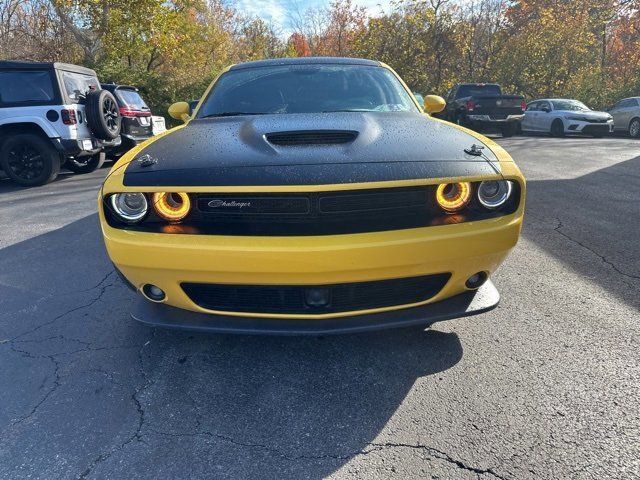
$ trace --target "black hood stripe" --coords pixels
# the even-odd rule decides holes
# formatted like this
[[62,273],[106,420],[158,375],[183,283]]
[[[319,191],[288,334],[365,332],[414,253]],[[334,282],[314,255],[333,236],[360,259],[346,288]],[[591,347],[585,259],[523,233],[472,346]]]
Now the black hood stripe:
[[[464,151],[481,142],[474,137],[450,125],[430,119],[421,114],[408,112],[263,115],[194,120],[186,126],[152,142],[140,155],[148,155],[156,162],[146,165],[134,160],[125,169],[124,186],[244,186],[339,184],[487,175],[495,175],[495,170],[488,161],[498,166],[497,158],[489,148],[484,148],[482,157],[469,155]],[[272,133],[296,131],[351,131],[359,133],[352,142],[337,145],[311,144],[300,146],[280,146],[267,141]]]

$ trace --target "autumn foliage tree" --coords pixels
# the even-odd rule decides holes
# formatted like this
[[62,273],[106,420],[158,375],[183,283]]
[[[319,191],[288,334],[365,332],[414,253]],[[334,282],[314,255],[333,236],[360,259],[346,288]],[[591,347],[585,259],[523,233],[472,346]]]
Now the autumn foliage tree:
[[102,79],[137,85],[155,110],[163,112],[172,101],[198,98],[211,80],[228,64],[270,57],[323,55],[367,57],[380,60],[395,68],[415,92],[444,94],[454,83],[468,81],[496,81],[514,93],[524,93],[528,98],[556,96],[579,98],[594,107],[603,107],[624,96],[640,95],[640,0],[393,0],[382,8],[366,10],[349,0],[334,0],[321,7],[293,10],[283,30],[233,7],[233,3],[225,0],[0,0],[0,58],[66,61],[94,67]]

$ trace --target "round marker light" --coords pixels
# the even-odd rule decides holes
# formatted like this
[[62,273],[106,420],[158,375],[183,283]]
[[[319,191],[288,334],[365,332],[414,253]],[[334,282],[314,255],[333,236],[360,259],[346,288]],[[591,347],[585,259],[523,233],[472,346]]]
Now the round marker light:
[[498,181],[482,181],[478,189],[478,200],[483,207],[490,209],[495,209],[501,207],[510,197],[512,190],[512,183],[509,181],[502,180]]
[[148,203],[145,195],[141,193],[120,193],[110,196],[110,202],[114,212],[119,216],[122,221],[129,223],[135,223],[141,220],[146,216],[148,209]]
[[440,184],[437,189],[436,194],[436,199],[440,207],[448,213],[453,213],[457,212],[466,206],[471,198],[471,184],[468,182],[460,182],[456,183]]
[[191,206],[189,197],[186,193],[168,192],[162,192],[158,193],[154,193],[152,202],[155,211],[160,217],[170,222],[176,222],[181,220],[186,217],[190,210]]

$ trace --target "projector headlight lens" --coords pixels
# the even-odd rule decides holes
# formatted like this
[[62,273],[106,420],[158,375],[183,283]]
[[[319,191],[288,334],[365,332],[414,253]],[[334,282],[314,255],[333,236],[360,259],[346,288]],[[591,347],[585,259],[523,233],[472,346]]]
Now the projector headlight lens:
[[436,193],[436,200],[441,208],[448,213],[454,213],[459,211],[466,206],[471,198],[471,193],[472,191],[470,182],[461,182],[457,183],[439,184]]
[[189,212],[191,207],[190,199],[187,193],[179,192],[161,192],[153,194],[153,200],[152,200],[154,209],[160,217],[170,222],[177,222],[185,218]]
[[146,197],[143,193],[119,193],[111,196],[110,199],[110,204],[114,211],[122,221],[129,223],[135,223],[143,219],[146,215],[148,211],[148,203]]
[[506,203],[510,196],[512,191],[512,182],[504,180],[498,181],[482,181],[478,189],[478,200],[483,207],[490,209],[495,209],[500,207]]

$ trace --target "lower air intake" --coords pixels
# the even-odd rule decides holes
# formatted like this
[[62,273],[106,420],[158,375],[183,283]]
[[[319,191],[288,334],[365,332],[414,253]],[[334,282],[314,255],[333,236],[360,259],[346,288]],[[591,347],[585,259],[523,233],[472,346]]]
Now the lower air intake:
[[442,289],[450,277],[449,273],[378,281],[324,285],[293,286],[289,285],[243,285],[188,283],[182,283],[182,288],[193,302],[204,309],[227,312],[294,314],[324,314],[364,310],[419,303],[430,299]]

